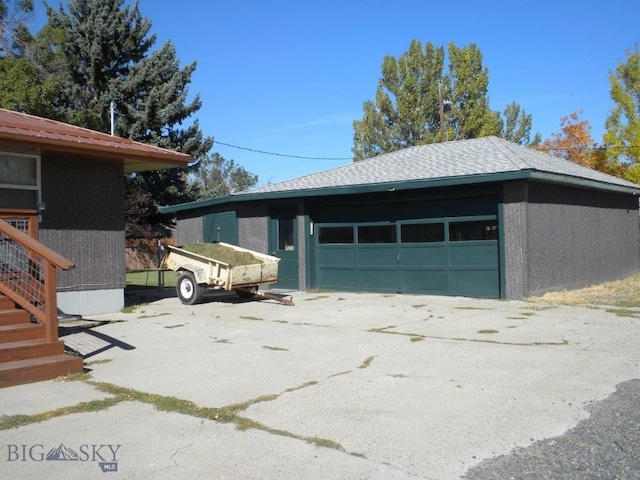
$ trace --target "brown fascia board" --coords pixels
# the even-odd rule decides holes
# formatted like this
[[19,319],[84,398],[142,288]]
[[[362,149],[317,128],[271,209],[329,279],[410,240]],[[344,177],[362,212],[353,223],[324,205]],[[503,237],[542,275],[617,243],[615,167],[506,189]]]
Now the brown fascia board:
[[[89,141],[79,141],[59,139],[53,139],[43,136],[34,135],[14,134],[0,132],[0,140],[6,140],[24,147],[35,147],[45,154],[49,152],[66,153],[85,156],[87,160],[95,160],[100,159],[121,162],[125,173],[183,167],[196,160],[190,156],[182,153],[118,138],[123,143],[107,145],[96,144]],[[134,149],[128,146],[135,145]]]

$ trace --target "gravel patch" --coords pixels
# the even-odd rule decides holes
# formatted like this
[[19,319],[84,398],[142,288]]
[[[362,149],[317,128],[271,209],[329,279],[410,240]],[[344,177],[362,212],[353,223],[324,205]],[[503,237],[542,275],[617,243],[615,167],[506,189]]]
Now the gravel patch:
[[628,480],[640,478],[640,389],[640,380],[636,379],[619,384],[616,392],[606,399],[588,406],[590,417],[560,437],[538,441],[529,447],[516,450],[510,454],[487,460],[469,470],[463,478],[469,480],[542,479],[552,479],[589,480],[593,479]]

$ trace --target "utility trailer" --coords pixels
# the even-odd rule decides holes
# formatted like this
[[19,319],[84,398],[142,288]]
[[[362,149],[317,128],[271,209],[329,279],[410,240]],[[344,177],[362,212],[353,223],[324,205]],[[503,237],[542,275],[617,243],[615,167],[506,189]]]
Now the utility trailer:
[[207,288],[230,291],[234,290],[236,294],[242,298],[264,297],[276,300],[286,305],[293,305],[293,299],[260,291],[259,285],[276,283],[278,276],[278,264],[280,258],[260,253],[223,242],[219,242],[215,245],[234,252],[250,254],[255,258],[255,262],[249,264],[233,266],[222,261],[177,247],[167,245],[167,249],[161,267],[179,272],[176,288],[177,294],[181,302],[186,305],[192,305],[200,303]]

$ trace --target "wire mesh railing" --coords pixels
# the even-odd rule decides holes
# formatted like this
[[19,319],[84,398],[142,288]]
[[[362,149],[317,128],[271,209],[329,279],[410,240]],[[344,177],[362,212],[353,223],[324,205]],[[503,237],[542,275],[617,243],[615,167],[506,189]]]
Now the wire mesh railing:
[[43,258],[32,252],[26,247],[0,231],[0,281],[35,307],[44,311],[45,290],[43,270],[44,267]]
[[3,219],[0,215],[0,293],[5,295],[33,315],[37,320],[45,325],[47,338],[51,341],[57,339],[56,268],[67,270],[74,267],[73,263],[40,243],[31,236],[36,229],[33,225],[35,217],[21,218],[14,215]]

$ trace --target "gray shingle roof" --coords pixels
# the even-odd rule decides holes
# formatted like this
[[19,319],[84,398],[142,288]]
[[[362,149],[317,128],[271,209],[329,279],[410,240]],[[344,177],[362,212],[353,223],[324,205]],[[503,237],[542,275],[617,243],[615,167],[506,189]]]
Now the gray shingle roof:
[[381,184],[463,178],[476,176],[481,177],[486,181],[494,174],[500,174],[522,172],[539,172],[562,176],[574,181],[587,180],[606,185],[630,188],[640,191],[639,185],[534,150],[497,137],[492,136],[475,139],[434,144],[412,147],[317,173],[282,182],[253,189],[232,195],[275,193]]

